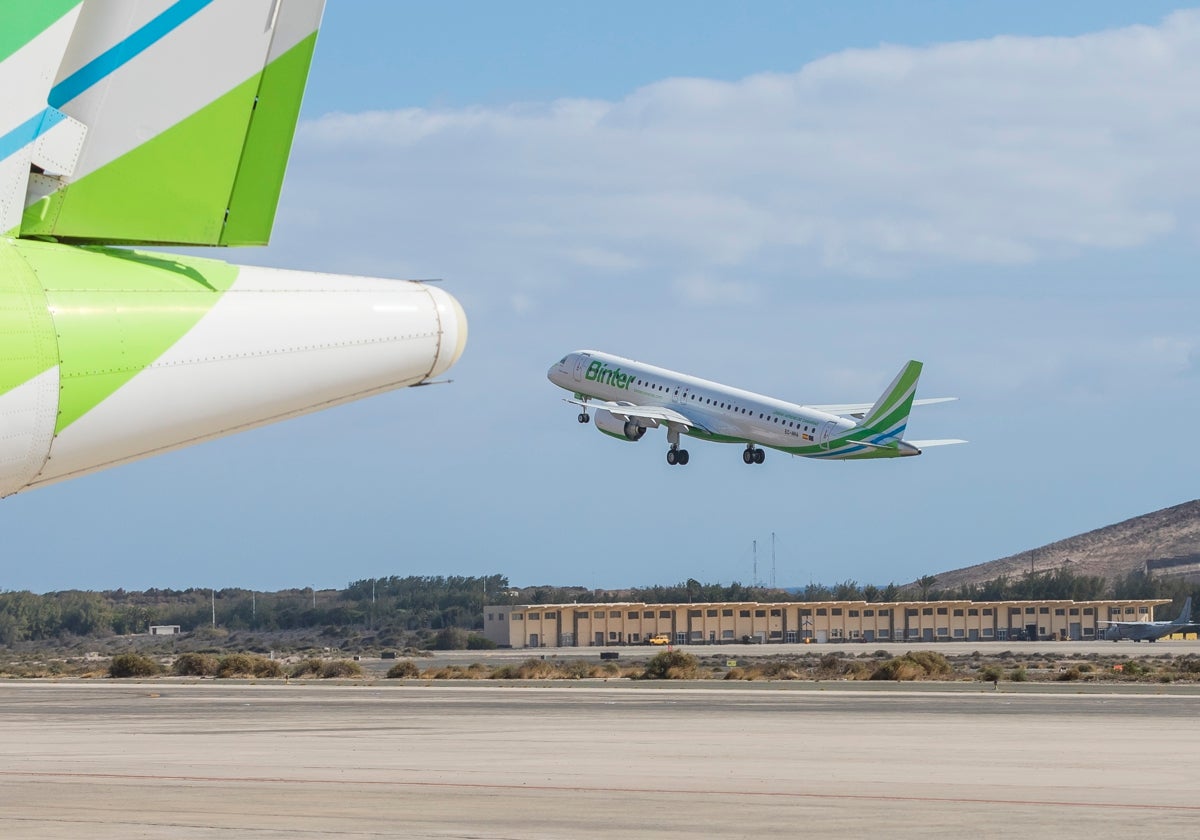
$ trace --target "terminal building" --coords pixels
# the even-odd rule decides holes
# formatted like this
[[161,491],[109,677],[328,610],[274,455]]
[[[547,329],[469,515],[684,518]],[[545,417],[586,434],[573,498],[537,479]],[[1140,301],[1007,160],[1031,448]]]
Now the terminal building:
[[1103,621],[1153,621],[1154,607],[1170,601],[1162,599],[1085,601],[1057,600],[999,601],[934,601],[875,603],[859,601],[653,604],[641,603],[498,605],[484,607],[484,635],[499,646],[515,648],[614,646],[646,644],[654,636],[665,636],[673,644],[900,642],[1053,640],[1092,640],[1103,637]]

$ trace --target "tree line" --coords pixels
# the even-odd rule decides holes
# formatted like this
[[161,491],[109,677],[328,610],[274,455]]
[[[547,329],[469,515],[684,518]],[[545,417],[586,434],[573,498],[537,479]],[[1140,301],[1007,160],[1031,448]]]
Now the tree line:
[[506,575],[468,576],[394,576],[358,580],[339,590],[289,589],[266,593],[237,588],[128,591],[67,591],[36,594],[26,591],[0,592],[0,645],[64,638],[147,633],[150,625],[179,625],[184,632],[214,625],[230,630],[278,631],[332,628],[332,632],[349,629],[435,633],[451,629],[469,631],[482,628],[484,605],[526,603],[595,603],[630,601],[649,603],[825,601],[834,600],[875,602],[957,600],[1027,600],[1170,599],[1178,603],[1190,595],[1200,605],[1200,585],[1178,578],[1158,577],[1139,571],[1115,580],[1060,569],[953,588],[938,588],[936,576],[925,576],[909,586],[860,584],[850,579],[833,585],[812,584],[796,589],[756,587],[739,584],[702,583],[692,578],[675,584],[603,591],[574,587],[535,587],[512,589]]
[[212,625],[231,630],[279,631],[334,627],[404,631],[433,631],[453,627],[469,630],[481,628],[484,601],[509,589],[507,576],[496,574],[485,576],[395,576],[357,581],[340,590],[289,589],[267,593],[238,588],[128,591],[66,591],[37,594],[26,591],[0,592],[0,645],[60,638],[147,633],[150,625],[178,625],[185,632]]

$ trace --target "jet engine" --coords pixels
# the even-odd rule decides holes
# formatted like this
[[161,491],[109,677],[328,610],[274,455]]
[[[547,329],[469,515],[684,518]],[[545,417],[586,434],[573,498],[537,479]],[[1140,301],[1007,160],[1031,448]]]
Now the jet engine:
[[605,410],[596,410],[595,415],[595,424],[598,430],[613,437],[633,442],[640,440],[646,432],[646,427],[639,424],[634,419],[624,420],[619,418]]

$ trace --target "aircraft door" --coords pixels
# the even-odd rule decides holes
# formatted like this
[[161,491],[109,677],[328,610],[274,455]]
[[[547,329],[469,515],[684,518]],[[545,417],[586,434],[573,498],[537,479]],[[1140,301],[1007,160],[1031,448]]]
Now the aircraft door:
[[676,389],[673,396],[674,401],[679,404],[684,404],[688,400],[689,388],[685,386],[681,388]]
[[585,354],[579,354],[576,358],[576,362],[573,373],[573,378],[575,382],[583,382],[583,374],[590,357]]
[[818,442],[821,447],[827,449],[829,448],[829,441],[836,426],[836,421],[827,421],[821,428],[818,434]]

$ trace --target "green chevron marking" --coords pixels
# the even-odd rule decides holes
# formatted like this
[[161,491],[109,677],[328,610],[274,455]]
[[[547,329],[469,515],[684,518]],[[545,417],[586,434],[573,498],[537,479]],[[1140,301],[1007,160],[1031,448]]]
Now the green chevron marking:
[[238,268],[223,262],[190,257],[99,248],[80,248],[22,241],[15,246],[38,275],[58,336],[62,391],[56,434],[87,413],[164,353],[205,316],[236,279]]
[[52,368],[58,360],[54,329],[42,290],[33,271],[11,241],[0,240],[0,396]]

